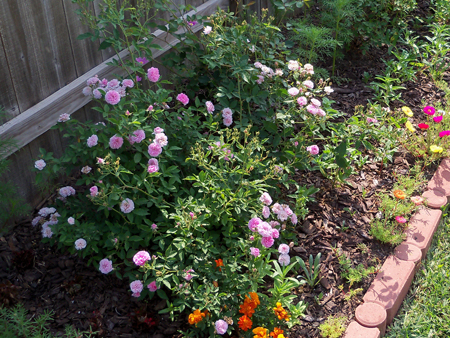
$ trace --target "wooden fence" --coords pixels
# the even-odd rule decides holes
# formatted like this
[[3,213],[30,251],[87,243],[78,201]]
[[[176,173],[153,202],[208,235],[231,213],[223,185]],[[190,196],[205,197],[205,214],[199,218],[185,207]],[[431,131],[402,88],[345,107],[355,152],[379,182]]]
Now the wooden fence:
[[[119,73],[118,69],[105,65],[115,52],[110,49],[98,51],[99,41],[77,40],[77,36],[87,31],[75,13],[77,6],[69,0],[0,0],[0,104],[6,111],[6,115],[0,122],[0,139],[15,139],[18,145],[18,150],[11,153],[8,158],[11,162],[10,170],[1,180],[14,182],[21,196],[31,205],[36,206],[42,198],[34,183],[35,175],[31,168],[39,156],[39,148],[44,148],[58,156],[62,155],[64,143],[60,134],[57,130],[49,130],[56,122],[60,114],[65,113],[73,114],[79,120],[93,119],[88,98],[83,96],[81,91],[89,77],[97,74],[100,78]],[[198,14],[207,15],[213,13],[219,7],[226,9],[229,5],[229,0],[175,0],[179,4],[190,4],[197,7]],[[161,30],[152,33],[160,38],[158,43],[163,49],[154,51],[153,58],[160,57],[179,41]],[[94,10],[98,12],[98,5],[101,0],[94,0]],[[121,51],[121,57],[127,57],[128,51]],[[197,25],[193,27],[198,31],[203,26]]]

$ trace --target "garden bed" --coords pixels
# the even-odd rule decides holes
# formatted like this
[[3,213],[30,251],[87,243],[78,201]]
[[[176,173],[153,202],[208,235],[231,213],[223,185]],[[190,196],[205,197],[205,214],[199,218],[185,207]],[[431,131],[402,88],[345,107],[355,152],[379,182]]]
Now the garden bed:
[[[300,325],[295,326],[287,333],[292,337],[320,337],[319,326],[329,317],[335,315],[353,318],[355,310],[387,256],[393,252],[394,247],[376,240],[370,234],[371,222],[380,215],[378,208],[381,195],[392,190],[399,176],[407,175],[417,162],[404,148],[400,147],[390,162],[375,162],[373,151],[363,150],[368,160],[341,184],[326,178],[318,171],[296,171],[291,177],[301,186],[318,188],[317,192],[311,196],[314,200],[305,204],[310,213],[295,226],[296,243],[291,250],[291,257],[298,256],[307,261],[310,255],[321,254],[320,284],[313,288],[304,285],[291,291],[297,296],[295,302],[303,301],[308,304]],[[48,310],[54,310],[54,320],[50,324],[52,333],[61,332],[68,323],[81,330],[91,329],[106,337],[183,337],[177,330],[187,330],[189,313],[185,311],[173,323],[167,314],[158,314],[166,305],[166,301],[158,298],[140,301],[130,296],[128,279],[120,280],[113,275],[102,275],[92,266],[87,266],[85,260],[64,250],[58,250],[41,242],[42,235],[39,228],[33,227],[30,218],[16,225],[9,233],[0,239],[0,296],[11,302],[21,301],[32,316]],[[336,74],[348,80],[333,86],[334,92],[328,97],[334,101],[332,108],[346,113],[340,119],[351,117],[359,104],[365,106],[374,93],[364,78],[365,72],[372,76],[383,73],[385,66],[381,58],[391,58],[386,47],[371,50],[366,54],[348,52],[345,59],[338,62]],[[422,110],[422,102],[432,103],[442,101],[444,94],[427,75],[419,73],[416,80],[406,82],[401,92],[404,103],[392,101],[391,110],[407,105],[416,113]],[[361,264],[367,276],[351,285],[342,276],[342,267],[345,260],[355,267]],[[434,172],[435,164],[424,168],[424,177],[427,182]],[[417,10],[419,15],[426,15],[427,6],[421,1]],[[424,121],[416,114],[411,120],[415,125]],[[279,185],[283,196],[294,193]],[[331,71],[331,59],[321,67]],[[421,194],[425,186],[416,186],[415,193]],[[292,274],[294,278],[303,272],[299,269]],[[448,82],[450,78],[444,75],[444,80]],[[53,201],[56,196],[51,196],[48,201]],[[272,286],[269,281],[267,288]]]

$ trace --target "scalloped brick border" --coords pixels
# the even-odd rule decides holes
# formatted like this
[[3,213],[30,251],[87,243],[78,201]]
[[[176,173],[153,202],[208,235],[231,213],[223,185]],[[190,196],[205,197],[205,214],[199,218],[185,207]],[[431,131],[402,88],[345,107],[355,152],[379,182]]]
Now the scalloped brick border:
[[355,320],[351,322],[342,338],[379,338],[384,336],[387,326],[391,324],[404,299],[407,294],[412,281],[422,259],[425,258],[432,241],[433,236],[440,222],[442,215],[440,208],[447,204],[450,196],[450,159],[444,159],[428,184],[428,190],[421,195],[427,199],[428,208],[421,208],[413,215],[405,231],[406,240],[395,249],[394,254],[388,257],[363,298],[364,303],[356,308],[355,315]]

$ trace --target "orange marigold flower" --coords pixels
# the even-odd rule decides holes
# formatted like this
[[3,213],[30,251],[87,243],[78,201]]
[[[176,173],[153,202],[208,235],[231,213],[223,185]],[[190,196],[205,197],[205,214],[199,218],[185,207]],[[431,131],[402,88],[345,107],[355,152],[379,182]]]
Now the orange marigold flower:
[[255,305],[256,303],[255,309],[259,304],[260,306],[260,301],[258,296],[257,293],[253,292],[251,292],[249,293],[252,300]]
[[206,313],[202,312],[198,309],[189,315],[188,320],[189,324],[191,324],[191,325],[199,323],[206,315]]
[[253,325],[252,321],[247,315],[243,315],[243,316],[239,318],[238,324],[239,328],[243,330],[243,331],[247,331],[247,330],[251,329],[252,325]]
[[277,316],[279,320],[286,319],[284,320],[289,321],[290,316],[287,314],[286,310],[282,307],[280,302],[277,302],[276,305],[278,307],[273,308],[274,311],[276,316]]
[[268,338],[267,333],[267,329],[266,329],[262,327],[258,327],[252,330],[254,331],[251,331],[255,334],[254,338]]
[[253,310],[255,309],[253,306],[252,302],[250,302],[244,301],[244,302],[240,307],[239,313],[241,313],[245,315],[250,318],[251,318],[255,311]]
[[221,266],[224,266],[223,261],[222,259],[217,259],[216,261],[215,259],[216,267],[219,267],[219,271],[222,271]]
[[405,192],[404,192],[401,190],[394,190],[393,193],[396,198],[401,199],[405,199],[406,195]]
[[281,338],[280,335],[283,335],[284,331],[282,329],[275,327],[273,332],[270,333],[270,337],[271,336],[275,338]]

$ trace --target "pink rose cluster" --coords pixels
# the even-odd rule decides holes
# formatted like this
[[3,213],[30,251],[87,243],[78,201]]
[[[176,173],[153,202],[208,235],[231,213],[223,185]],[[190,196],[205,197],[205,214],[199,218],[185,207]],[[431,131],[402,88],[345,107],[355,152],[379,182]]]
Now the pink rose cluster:
[[130,79],[124,79],[121,83],[118,79],[113,79],[109,81],[106,79],[100,80],[97,75],[92,77],[87,80],[87,86],[83,88],[83,94],[86,96],[92,96],[96,99],[100,99],[105,95],[105,100],[108,104],[115,105],[119,103],[122,97],[126,96],[126,88],[134,88],[134,82]]
[[70,196],[75,195],[76,192],[74,188],[70,186],[65,186],[67,187],[60,188],[59,191],[59,195],[64,199]]
[[289,245],[285,244],[280,244],[278,250],[278,251],[280,254],[278,261],[279,262],[281,266],[285,266],[289,265],[290,261],[290,258],[289,253],[290,249]]
[[[160,128],[161,127],[155,127],[153,133],[155,137],[153,141],[148,147],[148,152],[150,156],[155,157],[159,156],[162,152],[162,148],[168,145],[168,139],[164,132],[164,129]],[[151,174],[151,172],[155,172],[159,170],[158,161],[155,159],[150,159],[149,164],[148,170]]]
[[275,203],[272,207],[272,211],[276,214],[278,219],[282,222],[286,221],[286,220],[290,219],[293,224],[297,224],[297,217],[287,205],[283,204]]
[[55,208],[51,207],[44,207],[39,210],[38,213],[39,216],[35,217],[32,221],[32,226],[36,226],[41,223],[42,228],[41,230],[43,239],[44,238],[51,238],[53,234],[51,227],[53,225],[54,225],[58,224],[58,217],[60,217],[60,215],[56,210]]
[[232,117],[233,113],[231,109],[229,108],[224,108],[222,111],[223,122],[225,126],[229,127],[233,122],[233,118]]
[[[250,220],[248,224],[249,229],[253,232],[257,232],[262,236],[261,243],[264,247],[268,248],[272,246],[274,243],[274,239],[278,238],[279,236],[279,231],[271,226],[269,223],[263,221],[259,218],[255,217]],[[250,252],[255,256],[256,252]]]
[[130,283],[130,288],[132,292],[132,296],[135,297],[140,297],[140,293],[142,292],[143,288],[143,284],[140,280],[136,280]]
[[297,60],[289,60],[288,65],[288,69],[292,71],[297,71],[302,75],[313,75],[314,73],[314,67],[310,64],[305,64],[302,68]]
[[275,75],[277,75],[271,67],[266,66],[260,62],[255,62],[254,64],[255,68],[259,69],[260,71],[260,76],[258,76],[258,78],[257,83],[260,84],[263,82],[265,77],[271,78]]
[[326,114],[324,110],[319,107],[321,107],[321,103],[319,100],[312,98],[311,100],[311,104],[309,104],[306,108],[309,113],[313,115],[326,116]]

